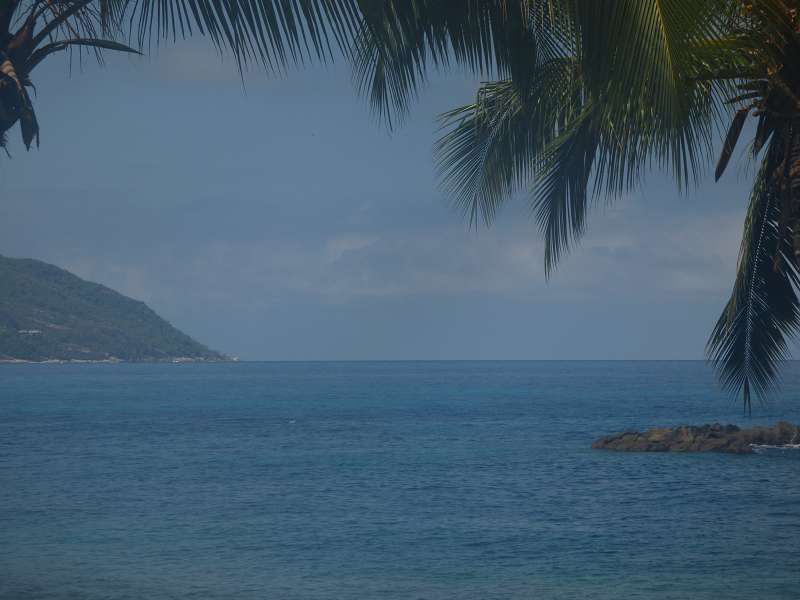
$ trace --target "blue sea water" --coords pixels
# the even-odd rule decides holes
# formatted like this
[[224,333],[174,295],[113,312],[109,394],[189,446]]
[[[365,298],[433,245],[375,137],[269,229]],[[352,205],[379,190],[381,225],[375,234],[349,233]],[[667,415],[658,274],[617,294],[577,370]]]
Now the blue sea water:
[[0,365],[0,597],[4,599],[394,599],[800,599],[800,452],[776,451],[754,456],[611,453],[589,449],[593,438],[622,429],[720,421],[749,425],[787,419],[800,422],[800,365],[788,363],[783,392],[750,420],[717,389],[710,369],[702,362],[359,362],[351,363],[253,363],[193,365]]

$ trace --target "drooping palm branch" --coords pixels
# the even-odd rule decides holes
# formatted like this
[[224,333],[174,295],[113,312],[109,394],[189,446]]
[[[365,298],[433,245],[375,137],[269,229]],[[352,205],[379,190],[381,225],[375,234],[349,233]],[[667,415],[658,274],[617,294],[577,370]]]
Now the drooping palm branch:
[[788,339],[800,330],[800,304],[796,291],[800,280],[793,254],[792,240],[782,229],[786,216],[785,190],[772,174],[777,169],[783,169],[784,140],[773,138],[753,190],[743,233],[737,274],[733,292],[709,339],[708,352],[720,372],[722,384],[732,392],[743,392],[744,408],[751,413],[751,397],[753,393],[762,400],[774,388],[778,378],[778,364],[788,356]]

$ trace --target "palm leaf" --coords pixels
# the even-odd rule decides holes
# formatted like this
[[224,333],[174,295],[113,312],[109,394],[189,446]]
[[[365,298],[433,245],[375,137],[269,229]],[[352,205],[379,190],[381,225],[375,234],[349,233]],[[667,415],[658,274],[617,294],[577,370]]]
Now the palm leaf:
[[791,241],[780,226],[782,204],[779,190],[771,176],[780,160],[782,144],[772,141],[770,151],[759,172],[752,194],[744,229],[737,274],[733,292],[708,341],[707,353],[719,373],[723,386],[732,393],[742,393],[745,409],[751,411],[751,394],[763,400],[777,384],[779,362],[788,357],[788,338],[800,331],[800,303],[795,292],[800,281],[793,261]]
[[550,274],[560,259],[585,232],[591,180],[596,163],[600,142],[600,133],[597,127],[597,105],[590,102],[586,104],[580,116],[572,122],[570,128],[549,145],[539,167],[533,204],[533,209],[545,240],[544,266],[546,275]]
[[98,49],[110,50],[135,54],[142,54],[139,51],[124,44],[110,40],[95,39],[89,38],[79,38],[77,39],[69,39],[45,45],[33,52],[25,64],[24,69],[25,73],[30,73],[38,64],[48,56],[56,52],[62,51],[72,46],[83,46]]
[[459,66],[482,76],[511,76],[518,85],[530,72],[530,65],[536,63],[538,54],[545,55],[567,43],[562,30],[568,27],[562,5],[572,0],[515,0],[507,2],[492,0],[388,0],[381,2],[363,0],[359,3],[363,19],[353,49],[354,76],[359,90],[367,94],[374,113],[391,124],[393,118],[402,117],[426,80],[429,70]]
[[[405,112],[425,80],[428,69],[460,64],[481,74],[491,71],[511,75],[506,79],[481,86],[474,104],[449,112],[442,117],[445,132],[437,144],[437,155],[443,188],[474,224],[478,219],[489,225],[503,202],[516,191],[529,189],[533,197],[533,210],[546,238],[545,261],[547,273],[586,229],[586,209],[592,195],[613,200],[639,183],[642,175],[653,163],[669,169],[682,186],[698,178],[711,155],[714,126],[720,120],[721,89],[693,74],[700,71],[690,51],[701,39],[722,37],[723,27],[712,14],[723,0],[553,0],[539,3],[520,0],[503,3],[474,0],[458,3],[414,1],[381,3],[367,11],[354,54],[354,74],[361,92],[369,96],[374,113],[388,121]],[[552,77],[553,65],[569,65],[569,73]]]
[[241,66],[257,60],[271,69],[281,69],[290,63],[301,63],[312,58],[325,59],[332,57],[335,49],[347,51],[359,22],[359,14],[356,0],[128,0],[124,12],[133,34],[141,46],[148,46],[161,40],[187,37],[195,33],[208,36],[219,49],[231,51]]
[[578,101],[575,61],[564,58],[553,58],[534,68],[530,86],[524,91],[511,80],[487,83],[480,88],[475,103],[446,113],[441,118],[444,133],[437,142],[436,155],[443,189],[468,214],[473,225],[480,219],[487,225],[491,223],[499,206],[515,192],[528,189],[535,177],[536,165],[548,144],[555,140],[575,113],[580,113],[581,107]]
[[753,141],[752,152],[753,156],[758,155],[772,134],[775,128],[774,119],[772,119],[766,114],[762,114],[759,118],[754,139]]
[[79,0],[75,2],[68,3],[64,9],[58,8],[53,8],[54,17],[45,24],[33,37],[32,46],[35,47],[55,33],[72,17],[80,17],[80,13],[89,7],[94,0]]
[[737,111],[732,122],[725,139],[718,163],[715,170],[715,180],[719,180],[725,169],[729,161],[740,135],[746,119],[750,111],[748,108]]

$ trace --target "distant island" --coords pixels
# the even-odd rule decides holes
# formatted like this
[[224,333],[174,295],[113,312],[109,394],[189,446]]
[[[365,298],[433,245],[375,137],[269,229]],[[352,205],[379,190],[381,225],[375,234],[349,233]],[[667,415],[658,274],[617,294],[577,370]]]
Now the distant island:
[[86,281],[61,268],[38,260],[8,258],[0,255],[0,362],[220,362],[232,359],[199,343],[173,326],[142,302],[125,296],[105,286]]

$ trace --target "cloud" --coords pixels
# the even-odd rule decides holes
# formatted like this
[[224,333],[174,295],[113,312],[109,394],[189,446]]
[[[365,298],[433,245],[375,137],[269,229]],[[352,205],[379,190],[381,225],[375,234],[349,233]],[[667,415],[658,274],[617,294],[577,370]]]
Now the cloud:
[[348,253],[358,251],[373,245],[379,238],[376,236],[353,235],[332,238],[326,243],[324,260],[328,264],[336,263]]
[[187,294],[196,302],[255,308],[297,296],[321,302],[345,303],[366,298],[478,295],[506,295],[548,299],[605,296],[669,297],[675,300],[710,294],[724,297],[732,284],[740,229],[739,215],[729,214],[701,217],[678,214],[650,221],[646,211],[634,209],[599,216],[586,238],[564,261],[548,283],[542,267],[543,244],[533,224],[524,221],[504,222],[494,229],[470,232],[454,222],[451,226],[376,232],[360,231],[304,239],[299,237],[252,240],[222,239],[196,246],[162,245],[126,264],[84,257],[69,263],[81,275],[101,280],[130,295],[159,304]]
[[564,262],[556,275],[557,280],[572,287],[581,283],[599,289],[606,286],[624,293],[656,293],[670,294],[677,298],[699,294],[725,294],[730,289],[734,277],[743,217],[741,211],[735,207],[723,212],[706,215],[677,211],[666,213],[630,200],[619,210],[611,211],[595,220],[584,240]]

